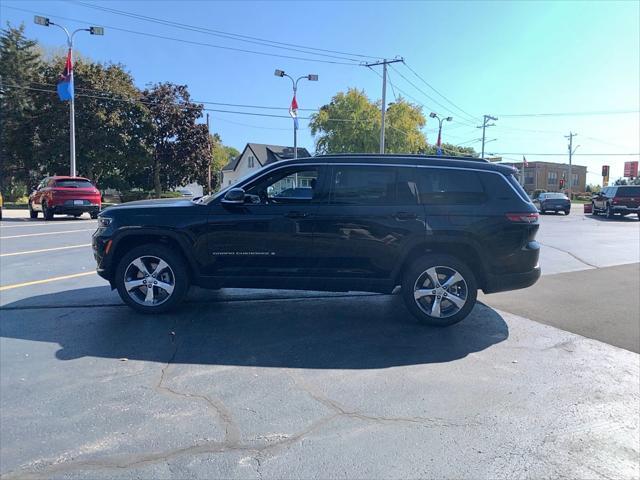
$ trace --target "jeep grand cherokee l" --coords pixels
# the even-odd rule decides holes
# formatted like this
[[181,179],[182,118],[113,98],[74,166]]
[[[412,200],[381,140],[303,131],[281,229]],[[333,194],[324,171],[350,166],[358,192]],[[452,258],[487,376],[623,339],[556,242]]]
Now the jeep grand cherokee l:
[[[366,291],[390,293],[399,285],[409,311],[423,322],[439,326],[450,325],[466,317],[475,304],[478,288],[487,293],[530,287],[539,277],[538,212],[514,177],[515,169],[475,159],[400,155],[368,155],[352,154],[319,156],[273,163],[217,194],[193,201],[180,199],[134,202],[111,207],[101,213],[92,244],[99,274],[110,282],[126,304],[143,313],[163,312],[177,305],[185,296],[190,284],[208,288],[238,287],[341,291]],[[294,188],[297,195],[280,194]]]

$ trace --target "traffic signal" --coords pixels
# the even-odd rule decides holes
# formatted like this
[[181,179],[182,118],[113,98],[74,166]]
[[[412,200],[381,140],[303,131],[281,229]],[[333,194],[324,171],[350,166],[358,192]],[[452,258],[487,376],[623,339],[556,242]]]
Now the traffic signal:
[[563,189],[564,187],[565,182],[564,178],[561,178],[559,182],[560,189]]
[[602,168],[602,177],[608,177],[609,175],[609,166],[607,165],[603,165]]

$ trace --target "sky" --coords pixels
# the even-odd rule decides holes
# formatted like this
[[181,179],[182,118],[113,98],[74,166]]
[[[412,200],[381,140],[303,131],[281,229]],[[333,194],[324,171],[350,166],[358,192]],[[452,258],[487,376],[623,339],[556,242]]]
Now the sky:
[[[276,67],[296,77],[312,73],[319,75],[319,82],[300,81],[297,99],[300,108],[316,109],[329,102],[336,93],[354,87],[361,89],[373,100],[381,99],[381,67],[365,68],[360,62],[402,56],[407,64],[398,63],[389,69],[387,102],[399,95],[422,107],[426,116],[432,111],[454,118],[443,126],[443,141],[480,149],[482,115],[487,114],[499,118],[487,131],[486,153],[513,160],[568,162],[567,134],[576,132],[574,164],[588,166],[587,183],[601,183],[601,165],[610,165],[612,179],[622,176],[624,161],[640,160],[640,1],[505,2],[461,1],[435,2],[311,2],[113,1],[105,2],[2,0],[0,11],[1,25],[26,23],[26,34],[51,50],[65,46],[63,31],[33,24],[33,14],[40,14],[72,29],[96,24],[105,27],[104,37],[77,34],[74,47],[82,54],[98,61],[125,64],[140,88],[152,83],[167,81],[188,85],[193,100],[255,106],[237,107],[206,104],[211,110],[241,111],[245,114],[210,111],[211,130],[220,134],[224,143],[242,149],[247,142],[293,145],[292,119],[286,117],[292,94],[290,80],[274,76]],[[314,152],[314,142],[305,119],[300,121],[298,145]],[[425,128],[429,144],[436,141],[438,123],[429,119]],[[131,17],[127,13],[183,24],[183,28]],[[275,48],[273,42],[288,44],[287,48]],[[320,57],[299,46],[315,48]],[[271,41],[270,46],[254,38]],[[251,50],[260,54],[229,49]]]

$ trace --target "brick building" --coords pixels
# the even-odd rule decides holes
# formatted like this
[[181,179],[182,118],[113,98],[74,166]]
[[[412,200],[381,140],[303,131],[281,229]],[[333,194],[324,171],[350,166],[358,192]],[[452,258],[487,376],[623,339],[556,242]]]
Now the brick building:
[[[523,186],[527,193],[532,193],[537,189],[541,189],[552,192],[560,191],[560,179],[565,178],[565,191],[569,185],[569,165],[557,163],[548,162],[530,161],[524,169],[524,179]],[[587,167],[573,164],[572,167],[572,177],[573,175],[572,189],[573,193],[585,192],[586,188],[586,181]],[[520,171],[523,167],[523,162],[512,163],[502,162],[504,164],[512,165]]]

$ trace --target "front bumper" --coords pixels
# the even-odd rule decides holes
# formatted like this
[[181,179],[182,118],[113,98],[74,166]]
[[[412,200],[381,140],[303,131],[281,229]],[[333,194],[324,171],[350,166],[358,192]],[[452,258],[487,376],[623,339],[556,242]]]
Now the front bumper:
[[535,284],[541,275],[541,270],[538,265],[531,270],[523,273],[505,274],[488,274],[486,280],[483,290],[485,294],[514,290],[525,288]]

